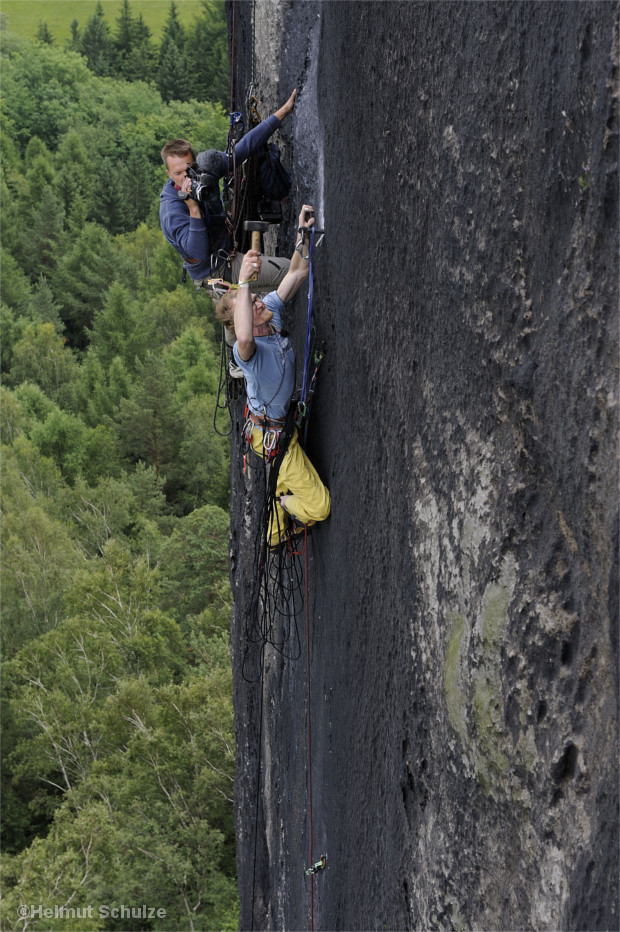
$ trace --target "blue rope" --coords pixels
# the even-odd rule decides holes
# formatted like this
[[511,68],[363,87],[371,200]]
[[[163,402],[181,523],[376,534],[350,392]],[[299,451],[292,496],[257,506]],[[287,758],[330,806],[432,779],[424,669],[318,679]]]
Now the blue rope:
[[309,261],[309,283],[307,324],[304,365],[303,378],[301,394],[301,402],[304,406],[307,402],[308,384],[310,365],[310,354],[312,322],[313,282],[313,261],[314,239],[314,225],[310,230]]

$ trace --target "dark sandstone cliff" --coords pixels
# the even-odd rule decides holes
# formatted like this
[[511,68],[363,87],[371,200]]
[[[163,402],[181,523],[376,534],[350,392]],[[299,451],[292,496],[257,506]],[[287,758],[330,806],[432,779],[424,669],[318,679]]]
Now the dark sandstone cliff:
[[[333,516],[312,534],[309,546],[310,688],[314,858],[326,851],[329,866],[312,881],[305,875],[310,849],[305,618],[299,617],[300,657],[265,650],[263,686],[248,681],[261,664],[260,646],[247,640],[254,566],[252,530],[261,483],[241,473],[238,452],[241,402],[234,409],[230,570],[236,598],[232,627],[238,753],[237,792],[238,863],[242,929],[616,929],[618,925],[618,494],[617,482],[618,242],[617,5],[610,3],[237,2],[231,3],[238,108],[253,75],[264,116],[299,86],[299,103],[281,138],[295,181],[277,249],[290,253],[297,207],[309,198],[328,234],[315,260],[316,327],[327,348],[310,429],[309,453],[332,492]],[[305,306],[299,298],[292,329],[302,354]]]

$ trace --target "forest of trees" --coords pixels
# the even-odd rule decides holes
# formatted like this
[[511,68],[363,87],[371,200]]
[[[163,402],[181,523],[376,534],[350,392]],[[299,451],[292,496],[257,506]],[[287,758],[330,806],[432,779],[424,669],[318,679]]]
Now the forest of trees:
[[[181,135],[201,148],[225,148],[228,120],[221,104],[227,79],[226,46],[216,43],[215,76],[206,68],[211,41],[222,36],[223,4],[207,1],[193,33],[183,31],[172,6],[159,54],[127,1],[120,4],[116,32],[103,28],[101,10],[61,49],[42,33],[36,42],[2,33],[1,309],[2,549],[2,752],[3,890],[2,929],[236,929],[237,921],[233,795],[234,742],[229,647],[228,516],[228,415],[215,410],[221,350],[209,298],[181,280],[181,261],[164,239],[158,224],[159,190],[166,179],[158,151],[167,139]],[[155,907],[161,916],[142,920],[101,916],[99,906],[118,904]],[[59,917],[23,918],[22,906],[70,910]]]
[[[158,47],[153,40],[141,14],[133,16],[129,0],[122,0],[114,26],[110,27],[101,1],[97,5],[94,15],[82,25],[76,20],[72,21],[65,47],[83,55],[92,71],[101,77],[110,76],[127,80],[153,82],[166,102],[174,99],[185,101],[193,99],[229,104],[230,86],[227,29],[223,0],[202,0],[202,15],[196,19],[191,29],[184,27],[180,21],[175,3],[171,3],[168,18]],[[55,43],[45,20],[38,25],[38,41],[47,44]]]

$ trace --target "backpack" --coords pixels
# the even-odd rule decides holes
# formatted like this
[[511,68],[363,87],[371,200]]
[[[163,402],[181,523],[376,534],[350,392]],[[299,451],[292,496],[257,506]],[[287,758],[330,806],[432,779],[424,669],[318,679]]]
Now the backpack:
[[282,201],[289,192],[292,180],[290,175],[281,163],[279,147],[274,143],[268,143],[258,155],[259,181],[262,196],[270,200]]

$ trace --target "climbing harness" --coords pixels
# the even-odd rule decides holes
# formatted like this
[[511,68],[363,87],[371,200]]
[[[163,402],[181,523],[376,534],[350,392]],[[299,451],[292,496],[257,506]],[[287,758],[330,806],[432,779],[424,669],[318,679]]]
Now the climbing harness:
[[283,418],[278,421],[261,418],[251,412],[246,404],[244,425],[243,429],[244,449],[243,459],[244,467],[244,475],[247,471],[248,455],[251,447],[254,430],[257,426],[262,432],[262,443],[263,457],[266,465],[271,466],[278,454],[285,453],[293,431],[287,426],[287,418]]

